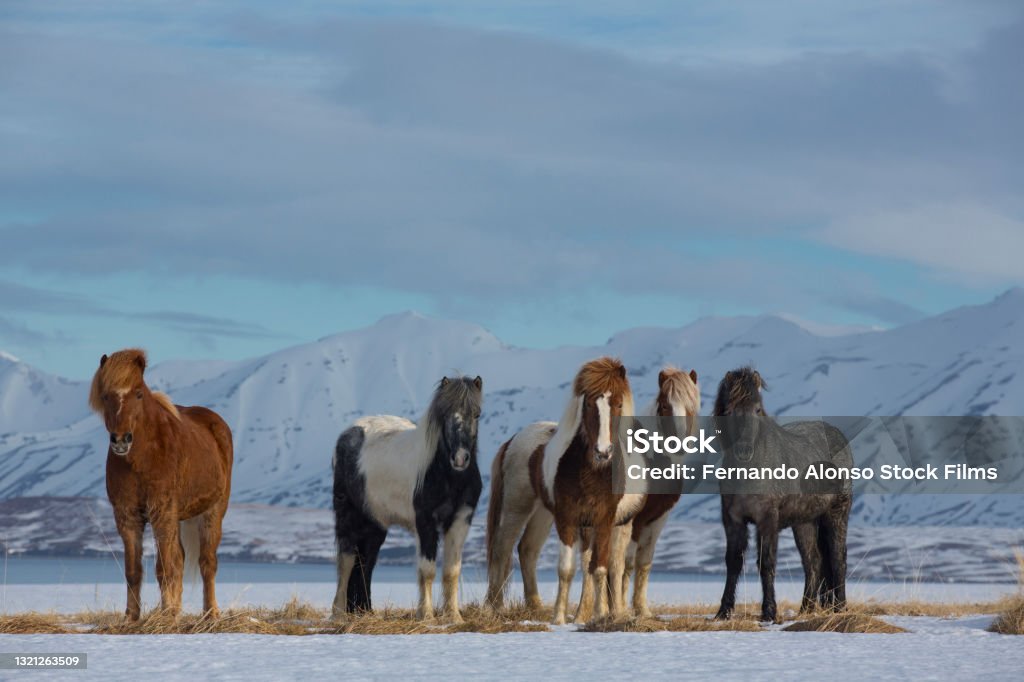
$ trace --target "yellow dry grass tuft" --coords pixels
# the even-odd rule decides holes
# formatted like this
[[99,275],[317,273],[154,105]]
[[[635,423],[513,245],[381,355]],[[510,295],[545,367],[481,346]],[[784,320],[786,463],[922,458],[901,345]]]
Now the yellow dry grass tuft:
[[699,632],[732,631],[757,632],[763,630],[757,622],[746,619],[734,619],[726,621],[719,621],[703,616],[681,616],[672,618],[636,617],[626,619],[610,617],[590,622],[579,628],[583,632],[633,632],[638,633],[661,632]]
[[908,631],[867,614],[855,612],[843,612],[824,615],[819,615],[795,622],[783,628],[782,631],[793,632],[825,632],[846,633],[885,634],[904,633]]
[[0,634],[65,634],[74,632],[65,626],[60,617],[54,614],[33,613],[29,613],[0,616]]
[[1001,634],[1024,635],[1024,551],[1018,550],[1016,554],[1018,569],[1018,581],[1020,588],[1017,594],[1006,598],[1001,603],[997,617],[989,627],[989,631]]

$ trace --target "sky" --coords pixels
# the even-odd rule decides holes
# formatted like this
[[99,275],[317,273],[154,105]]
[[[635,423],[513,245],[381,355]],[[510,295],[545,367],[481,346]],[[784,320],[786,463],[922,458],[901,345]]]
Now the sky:
[[612,333],[632,326],[681,326],[706,315],[778,314],[829,325],[891,327],[962,305],[983,302],[1024,281],[1024,86],[1024,6],[995,0],[604,1],[146,2],[6,2],[0,4],[0,349],[49,371],[76,379],[91,375],[100,354],[128,346],[146,346],[152,359],[244,358],[371,324],[386,314],[407,310],[478,322],[512,345],[602,344]]

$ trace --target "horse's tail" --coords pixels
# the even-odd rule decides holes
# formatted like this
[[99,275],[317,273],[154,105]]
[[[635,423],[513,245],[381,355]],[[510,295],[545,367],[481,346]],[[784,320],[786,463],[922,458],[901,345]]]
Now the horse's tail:
[[199,574],[200,535],[199,527],[202,517],[198,516],[191,519],[180,521],[179,526],[180,541],[184,551],[184,579],[192,584],[196,584]]
[[488,563],[493,562],[492,552],[494,548],[495,536],[501,521],[504,487],[503,465],[507,448],[511,442],[511,438],[500,447],[491,465],[490,495],[487,518],[486,533],[486,544]]

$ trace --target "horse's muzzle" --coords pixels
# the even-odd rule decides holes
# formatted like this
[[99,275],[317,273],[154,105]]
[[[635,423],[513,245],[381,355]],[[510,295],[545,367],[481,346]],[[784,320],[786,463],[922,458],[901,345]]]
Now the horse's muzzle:
[[611,461],[613,454],[613,448],[610,447],[606,450],[602,450],[595,447],[595,453],[594,455],[595,463],[601,465],[605,464]]
[[131,432],[127,432],[119,437],[114,433],[110,433],[110,449],[114,454],[122,457],[127,456],[131,448],[133,440],[133,436]]
[[453,469],[457,471],[464,471],[469,467],[471,456],[470,452],[464,448],[459,448],[451,458],[451,464]]
[[730,453],[734,459],[740,462],[747,463],[753,460],[754,454],[754,449],[752,444],[746,443],[737,443],[730,449]]

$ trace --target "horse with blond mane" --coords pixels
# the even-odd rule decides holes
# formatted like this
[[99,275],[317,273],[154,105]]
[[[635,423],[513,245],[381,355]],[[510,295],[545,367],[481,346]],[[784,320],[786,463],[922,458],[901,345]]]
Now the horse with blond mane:
[[575,557],[581,530],[589,527],[593,533],[593,553],[587,569],[594,584],[596,618],[607,614],[606,585],[613,527],[630,519],[643,503],[644,495],[626,495],[614,492],[611,465],[616,453],[615,419],[633,414],[633,401],[625,367],[617,360],[605,357],[583,364],[573,382],[571,395],[560,422],[538,422],[527,426],[501,447],[492,466],[491,491],[487,528],[488,574],[487,602],[496,609],[502,606],[506,582],[511,572],[512,550],[517,538],[527,604],[534,608],[540,605],[536,576],[537,558],[554,522],[561,545],[558,568],[559,586],[552,620],[564,624],[570,584],[575,572]]
[[176,406],[166,394],[149,390],[145,382],[146,354],[140,349],[129,349],[102,356],[92,382],[88,404],[101,416],[110,435],[106,469],[107,494],[113,508],[116,525],[124,544],[124,567],[127,586],[126,616],[137,621],[141,611],[142,553],[144,525],[151,524],[157,548],[156,573],[161,595],[161,608],[172,615],[180,612],[184,568],[197,566],[203,580],[203,610],[211,618],[219,614],[215,593],[216,553],[221,537],[222,520],[228,506],[233,458],[232,433],[223,419],[208,408]]
[[[682,493],[653,493],[648,491],[646,500],[633,519],[617,527],[614,531],[608,581],[610,602],[614,614],[624,612],[631,574],[634,581],[632,605],[636,616],[651,616],[647,601],[647,587],[657,541],[667,522],[671,510],[679,501]],[[697,370],[684,371],[668,364],[658,374],[658,392],[649,406],[642,412],[642,416],[657,417],[663,434],[678,435],[696,435],[699,429],[700,394]],[[593,605],[593,584],[585,578],[576,619],[581,622],[591,616]],[[591,533],[587,532],[582,537],[583,549],[582,560],[585,565],[590,559],[592,543]]]

